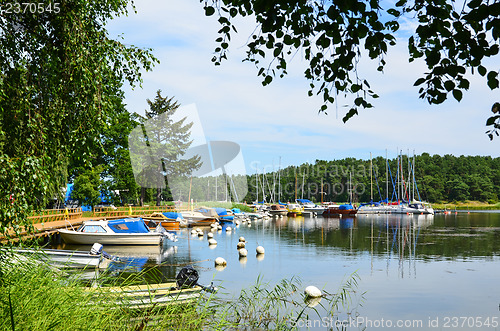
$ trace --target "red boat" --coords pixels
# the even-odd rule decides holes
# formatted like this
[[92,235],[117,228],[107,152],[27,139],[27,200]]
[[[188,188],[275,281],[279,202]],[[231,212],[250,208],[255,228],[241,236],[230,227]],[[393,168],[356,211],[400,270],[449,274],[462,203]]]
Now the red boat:
[[356,208],[350,204],[344,204],[339,206],[335,205],[328,206],[324,211],[323,214],[325,216],[335,216],[342,215],[355,216],[357,212]]

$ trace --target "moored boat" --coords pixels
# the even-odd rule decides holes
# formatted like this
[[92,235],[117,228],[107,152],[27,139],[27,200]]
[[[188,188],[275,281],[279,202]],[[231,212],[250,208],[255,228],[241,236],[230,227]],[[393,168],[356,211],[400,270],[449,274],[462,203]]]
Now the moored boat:
[[335,216],[342,215],[355,216],[357,212],[357,209],[351,204],[343,204],[341,205],[331,205],[327,207],[323,213],[324,216]]
[[288,213],[286,214],[289,216],[293,216],[291,217],[303,215],[302,214],[303,212],[303,207],[298,204],[294,203],[289,203],[287,206]]
[[77,244],[91,244],[98,242],[104,245],[161,245],[167,238],[171,240],[176,241],[175,236],[165,230],[163,227],[159,226],[152,232],[141,218],[125,218],[123,219],[107,220],[85,221],[77,230],[61,229],[58,230],[62,238],[66,243]]
[[213,223],[217,221],[217,216],[213,215],[212,211],[216,212],[207,208],[200,208],[199,210],[193,211],[181,211],[180,213],[186,221],[187,227],[200,226],[209,226]]
[[221,222],[232,222],[234,219],[234,214],[231,212],[233,211],[229,211],[225,208],[220,208],[219,207],[215,208],[215,210],[218,215],[220,223]]
[[307,199],[297,199],[296,202],[303,207],[303,211],[305,212],[309,212],[315,214],[321,215],[324,212],[325,208],[321,206],[317,205],[311,201]]
[[274,204],[270,206],[269,213],[274,216],[285,215],[287,215],[288,211],[285,205],[279,204]]
[[[185,222],[181,214],[177,212],[155,212],[149,216],[143,217],[147,224],[149,228],[155,228],[159,223],[163,227],[168,230],[175,230],[180,228],[181,223]],[[150,225],[149,221],[153,221],[155,223]]]
[[95,243],[89,251],[66,250],[58,249],[26,248],[10,248],[10,253],[28,256],[37,260],[45,262],[55,267],[62,268],[70,267],[71,268],[107,268],[110,262],[119,260],[119,258],[111,256],[102,250],[103,246],[99,243]]

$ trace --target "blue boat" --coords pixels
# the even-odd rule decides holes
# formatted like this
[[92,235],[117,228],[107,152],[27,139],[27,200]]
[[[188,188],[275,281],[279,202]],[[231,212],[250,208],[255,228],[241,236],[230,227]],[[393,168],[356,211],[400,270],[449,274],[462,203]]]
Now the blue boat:
[[219,216],[219,221],[226,222],[232,222],[234,219],[234,215],[230,215],[227,210],[226,208],[215,208],[216,211]]

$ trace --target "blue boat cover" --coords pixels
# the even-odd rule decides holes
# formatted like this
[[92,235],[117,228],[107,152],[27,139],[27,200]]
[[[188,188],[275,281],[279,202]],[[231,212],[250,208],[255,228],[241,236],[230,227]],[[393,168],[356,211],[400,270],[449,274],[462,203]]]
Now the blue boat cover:
[[182,220],[183,218],[183,217],[181,213],[175,212],[163,212],[162,214],[166,217],[170,219],[174,219],[174,220],[178,218],[179,216]]
[[228,211],[224,208],[215,208],[216,211],[219,216],[223,216],[228,215],[227,212]]
[[339,206],[339,210],[351,210],[355,208],[350,204],[344,204]]
[[109,220],[108,223],[109,227],[116,233],[149,233],[149,230],[142,219],[119,219],[115,220]]
[[296,199],[296,201],[297,201],[304,204],[305,203],[311,203],[313,202],[307,199]]
[[241,212],[241,210],[237,208],[233,208],[232,211],[232,212],[236,214],[240,214]]

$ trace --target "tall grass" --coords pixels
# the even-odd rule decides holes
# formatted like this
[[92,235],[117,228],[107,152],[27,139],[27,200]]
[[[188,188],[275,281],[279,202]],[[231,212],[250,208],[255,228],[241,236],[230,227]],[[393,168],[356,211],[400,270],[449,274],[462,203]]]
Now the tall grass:
[[[90,291],[79,283],[80,274],[71,275],[66,272],[29,259],[13,259],[0,251],[0,330],[144,330],[173,330],[280,329],[293,329],[302,322],[308,320],[314,316],[338,316],[340,309],[346,309],[350,315],[359,305],[356,289],[359,277],[355,274],[342,284],[338,292],[334,294],[325,293],[324,297],[313,301],[307,300],[303,292],[301,281],[296,278],[282,280],[273,286],[259,277],[254,285],[242,290],[238,298],[221,300],[218,294],[205,293],[197,300],[164,306],[153,306],[144,310],[127,309],[122,304],[124,299],[100,288]],[[132,279],[124,281],[137,283],[137,275]]]

